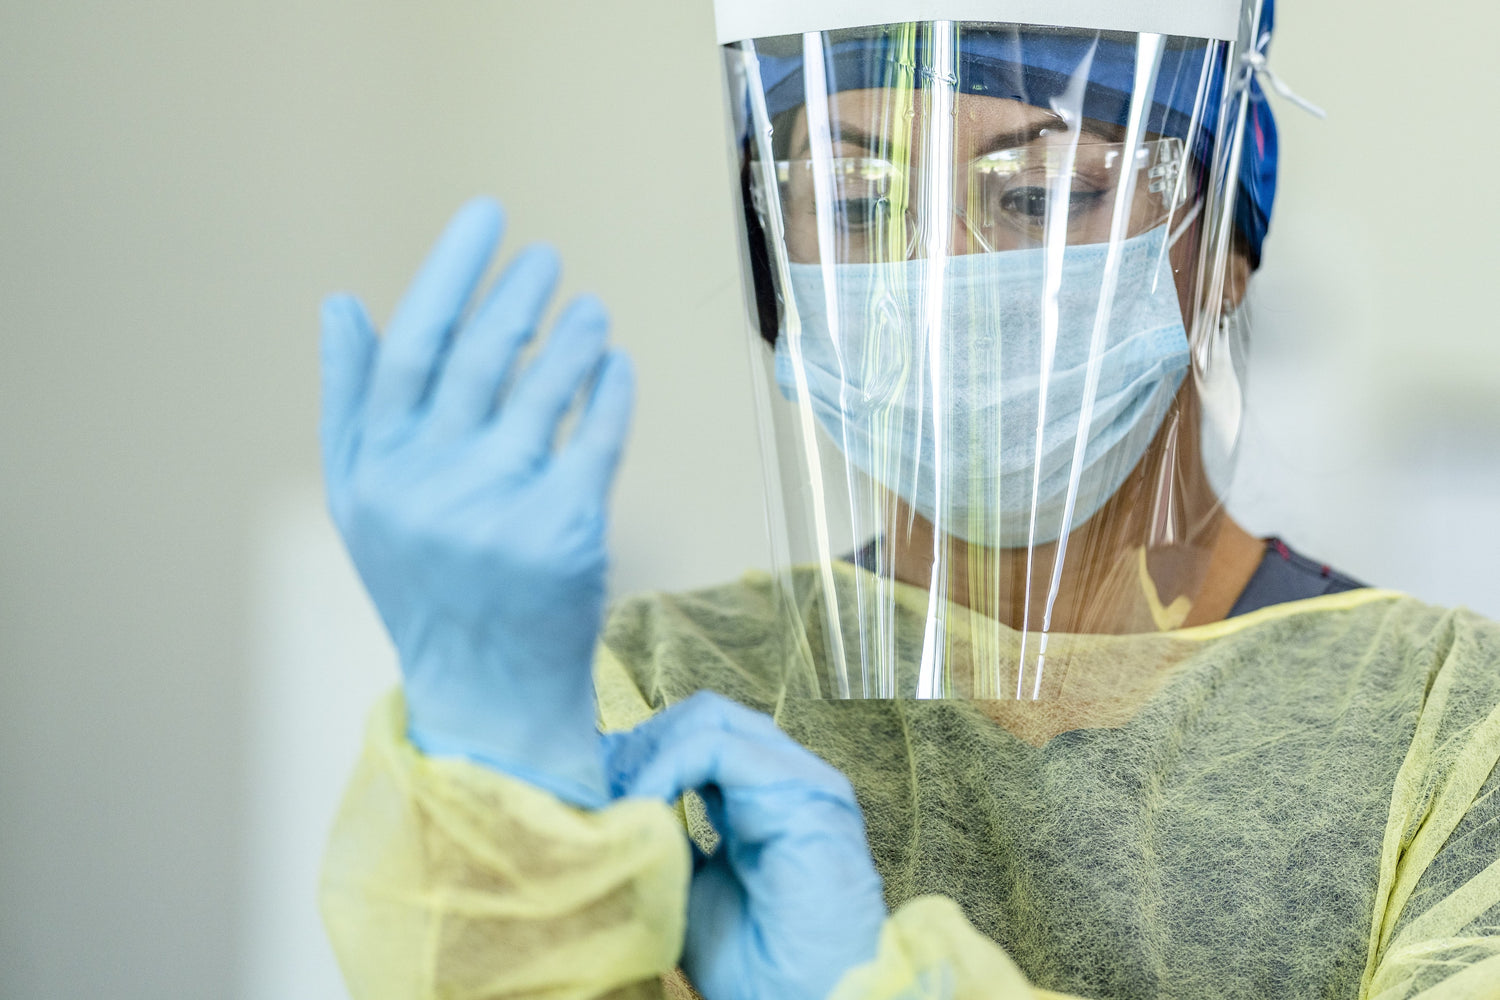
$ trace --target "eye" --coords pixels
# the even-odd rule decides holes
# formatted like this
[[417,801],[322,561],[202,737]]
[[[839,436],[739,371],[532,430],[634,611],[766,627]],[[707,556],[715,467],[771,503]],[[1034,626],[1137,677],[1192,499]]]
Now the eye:
[[1023,186],[1009,189],[1000,196],[999,207],[1004,214],[1029,221],[1040,222],[1045,219],[1048,201],[1046,188],[1038,186]]
[[890,208],[888,199],[868,196],[844,198],[837,202],[836,209],[842,225],[851,230],[858,230],[874,226],[882,219],[888,216]]
[[[1049,191],[1046,187],[1037,185],[1011,187],[1001,194],[998,207],[1004,215],[1029,224],[1041,224],[1046,218],[1050,201]],[[1076,187],[1069,192],[1066,209],[1071,218],[1093,211],[1104,196],[1103,192],[1091,187],[1087,188]]]

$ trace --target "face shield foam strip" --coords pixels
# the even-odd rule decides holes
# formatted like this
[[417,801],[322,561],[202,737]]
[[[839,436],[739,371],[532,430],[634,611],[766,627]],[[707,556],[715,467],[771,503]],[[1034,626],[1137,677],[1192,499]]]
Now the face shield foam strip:
[[974,0],[715,0],[717,35],[721,45],[750,39],[914,21],[986,22],[1148,33],[1234,41],[1239,35],[1240,0]]

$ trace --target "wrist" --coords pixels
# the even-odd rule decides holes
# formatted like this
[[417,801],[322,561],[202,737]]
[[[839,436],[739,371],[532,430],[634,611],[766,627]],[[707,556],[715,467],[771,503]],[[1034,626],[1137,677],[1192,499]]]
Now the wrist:
[[557,755],[540,760],[524,755],[511,754],[469,739],[457,739],[424,731],[408,717],[407,735],[410,742],[426,756],[436,758],[457,758],[484,767],[545,791],[572,806],[590,810],[600,809],[611,803],[605,778],[602,741],[595,731],[585,745],[577,745],[567,758]]
[[476,645],[472,636],[449,636],[443,642],[430,637],[418,655],[402,656],[409,740],[426,755],[463,758],[514,776],[549,791],[574,804],[593,807],[608,800],[601,738],[598,732],[589,658],[546,659],[494,644]]

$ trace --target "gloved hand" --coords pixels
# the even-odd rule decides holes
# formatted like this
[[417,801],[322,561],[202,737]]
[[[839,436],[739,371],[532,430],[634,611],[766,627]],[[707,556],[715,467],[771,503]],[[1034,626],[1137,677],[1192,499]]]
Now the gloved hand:
[[[382,339],[355,298],[335,295],[324,303],[322,444],[329,509],[399,654],[412,742],[427,754],[461,756],[491,765],[585,806],[607,802],[601,739],[596,728],[591,666],[605,598],[607,496],[626,437],[634,391],[630,362],[606,346],[608,318],[596,298],[579,298],[564,311],[536,360],[520,373],[513,371],[554,291],[558,270],[555,252],[541,246],[521,253],[471,315],[466,309],[500,239],[504,216],[495,202],[478,198],[458,211],[403,298]],[[555,441],[561,419],[586,391],[581,415],[568,441]]]
[[700,792],[721,843],[697,868],[691,886],[683,968],[706,1000],[734,1000],[773,997],[783,1000],[824,1000],[847,970],[874,959],[886,911],[881,882],[869,853],[862,816],[849,783],[842,774],[784,734],[769,717],[712,694],[698,694],[627,733],[610,736],[613,792],[673,802],[689,789]]

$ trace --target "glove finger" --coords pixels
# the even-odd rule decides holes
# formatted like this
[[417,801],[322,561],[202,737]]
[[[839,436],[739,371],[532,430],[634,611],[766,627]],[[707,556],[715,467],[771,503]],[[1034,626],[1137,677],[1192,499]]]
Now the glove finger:
[[611,761],[620,776],[618,783],[632,795],[674,801],[684,792],[712,785],[724,791],[727,800],[752,801],[739,793],[770,789],[794,789],[811,797],[853,800],[847,780],[836,770],[781,732],[769,718],[715,695],[699,694],[633,730],[628,752]]
[[346,475],[357,435],[358,417],[368,385],[371,366],[378,347],[378,337],[361,303],[351,295],[332,295],[322,304],[320,349],[321,389],[320,443],[326,480],[331,490]]
[[805,762],[759,743],[735,741],[721,733],[716,737],[700,733],[677,744],[645,768],[638,781],[627,785],[627,795],[672,801],[690,789],[706,795],[712,788],[722,789],[722,803],[710,820],[723,839],[724,848],[731,852],[791,837],[803,843],[807,851],[848,844],[864,848],[864,822],[851,788],[840,775],[827,776],[808,769]]
[[[705,706],[729,701],[711,692],[699,692],[680,703],[671,705],[631,730],[611,733],[606,741],[607,766],[611,776],[611,785],[616,795],[629,795],[644,770],[660,752],[661,744],[670,740],[672,734],[704,718]],[[658,796],[669,801],[676,801],[671,788],[664,788]]]
[[705,789],[714,786],[744,790],[775,781],[773,773],[785,771],[789,761],[782,761],[782,768],[767,768],[769,753],[763,747],[722,729],[707,729],[673,733],[671,737],[657,744],[635,775],[622,783],[627,796],[674,802],[687,792]]
[[608,337],[608,317],[601,302],[587,295],[570,304],[558,321],[541,354],[521,376],[514,390],[501,406],[500,417],[489,432],[497,440],[504,463],[515,470],[538,467],[550,454],[559,423],[589,378],[597,370]]
[[614,481],[629,433],[635,400],[635,379],[633,366],[628,356],[619,351],[609,351],[602,363],[591,394],[572,437],[558,458],[556,470],[570,494],[601,500],[607,495]]
[[732,699],[712,691],[699,691],[681,702],[669,706],[631,731],[629,735],[655,743],[671,738],[673,733],[702,728],[717,728],[761,735],[770,738],[789,739],[768,715],[740,704]]
[[426,396],[452,332],[498,244],[504,216],[498,204],[487,198],[477,198],[464,205],[454,216],[409,287],[388,326],[372,380],[369,407],[372,425],[385,433],[403,424]]
[[627,732],[618,734],[620,751],[614,763],[624,780],[634,780],[651,760],[660,754],[663,746],[676,742],[695,731],[738,730],[755,733],[768,738],[785,737],[768,715],[747,708],[716,692],[700,691],[681,702],[671,705]]
[[499,393],[509,376],[520,350],[531,340],[557,284],[560,268],[556,251],[546,245],[528,248],[508,267],[471,320],[459,334],[435,390],[430,431],[440,437],[452,437],[469,431],[490,417]]

